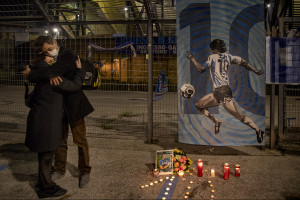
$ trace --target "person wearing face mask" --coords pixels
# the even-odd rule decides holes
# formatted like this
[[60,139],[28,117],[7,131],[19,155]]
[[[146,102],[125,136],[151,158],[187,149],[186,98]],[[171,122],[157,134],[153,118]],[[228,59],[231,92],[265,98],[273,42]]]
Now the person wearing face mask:
[[[51,168],[53,159],[56,149],[60,146],[62,138],[63,106],[63,92],[74,92],[81,89],[84,78],[84,72],[81,68],[81,63],[79,58],[76,63],[77,69],[76,74],[72,82],[62,77],[58,77],[60,84],[56,86],[51,86],[49,80],[41,79],[40,75],[42,76],[44,71],[50,68],[48,67],[54,63],[54,58],[39,52],[36,57],[35,64],[31,67],[31,71],[37,73],[30,73],[27,77],[30,82],[36,83],[31,101],[31,104],[27,119],[27,124],[25,144],[31,151],[38,153],[38,185],[39,191],[37,191],[38,197],[41,198],[57,197],[66,194],[67,190],[63,189],[52,180],[51,175]],[[41,74],[38,76],[33,76],[36,74]]]
[[[94,109],[82,90],[72,93],[64,94],[64,109],[66,117],[63,123],[63,137],[61,145],[57,150],[55,154],[55,160],[53,168],[53,179],[58,179],[63,177],[66,171],[67,153],[68,146],[67,143],[69,124],[73,137],[73,141],[78,147],[78,160],[79,182],[79,187],[82,188],[88,184],[90,180],[90,172],[91,170],[88,144],[86,136],[86,128],[84,118],[89,114],[94,111]],[[57,78],[57,76],[61,76],[72,81],[76,73],[76,62],[77,55],[67,48],[58,45],[56,40],[49,36],[39,36],[36,40],[35,46],[41,51],[56,58],[56,63],[47,71],[43,73],[45,75],[41,78],[46,78],[50,79],[50,83],[56,85],[60,82]],[[32,73],[29,68],[26,73]]]

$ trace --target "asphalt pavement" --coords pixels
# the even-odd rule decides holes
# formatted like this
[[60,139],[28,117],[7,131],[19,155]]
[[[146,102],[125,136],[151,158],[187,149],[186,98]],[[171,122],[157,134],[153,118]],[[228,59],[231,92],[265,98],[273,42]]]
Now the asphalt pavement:
[[[88,140],[90,148],[91,166],[91,180],[88,186],[84,188],[78,188],[77,148],[72,142],[72,137],[69,137],[68,162],[66,175],[56,183],[69,191],[66,195],[57,199],[164,199],[185,199],[232,199],[300,199],[300,155],[288,154],[275,150],[253,146],[233,147],[212,147],[182,144],[168,140],[161,140],[156,144],[146,144],[143,140],[135,138],[110,138],[94,135],[89,135]],[[37,179],[37,155],[29,151],[24,145],[25,134],[21,132],[2,132],[0,134],[0,199],[37,199],[36,189]],[[167,176],[172,179],[172,175],[164,175],[154,177],[152,172],[154,168],[156,150],[181,148],[193,162],[191,166],[191,171],[180,178],[175,173],[173,182],[166,180]],[[202,159],[204,163],[204,173],[202,178],[197,176],[196,164],[197,159]],[[228,162],[231,166],[228,180],[223,179],[223,164]],[[241,165],[241,177],[235,177],[233,167],[236,163]],[[211,169],[215,170],[216,176],[212,178],[209,173]],[[108,130],[108,134],[113,134],[114,130]],[[172,187],[168,183],[173,183]],[[165,189],[169,187],[169,192]]]

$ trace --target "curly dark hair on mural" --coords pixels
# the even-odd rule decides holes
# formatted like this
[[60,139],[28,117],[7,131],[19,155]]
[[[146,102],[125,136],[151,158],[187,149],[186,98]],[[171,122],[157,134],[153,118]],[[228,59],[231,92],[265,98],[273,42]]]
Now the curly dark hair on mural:
[[226,46],[224,41],[219,39],[217,39],[213,40],[210,44],[211,51],[212,50],[214,50],[215,49],[219,51],[217,52],[224,53],[226,52]]

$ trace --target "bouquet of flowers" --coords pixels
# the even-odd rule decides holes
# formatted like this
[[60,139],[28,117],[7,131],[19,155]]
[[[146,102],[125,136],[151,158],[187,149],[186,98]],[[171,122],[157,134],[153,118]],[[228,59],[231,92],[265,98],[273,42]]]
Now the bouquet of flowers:
[[173,152],[173,170],[174,172],[178,172],[180,170],[184,170],[182,171],[188,172],[189,170],[189,168],[192,163],[192,161],[187,157],[186,153],[185,153],[182,151],[178,149],[174,149]]

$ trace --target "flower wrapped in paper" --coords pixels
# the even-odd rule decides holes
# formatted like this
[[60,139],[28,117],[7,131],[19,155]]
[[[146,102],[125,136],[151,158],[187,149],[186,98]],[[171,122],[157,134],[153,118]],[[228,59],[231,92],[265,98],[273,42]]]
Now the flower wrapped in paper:
[[184,170],[182,171],[188,172],[189,170],[189,168],[192,163],[192,162],[184,152],[178,149],[174,149],[173,152],[173,171],[177,173],[180,170]]

